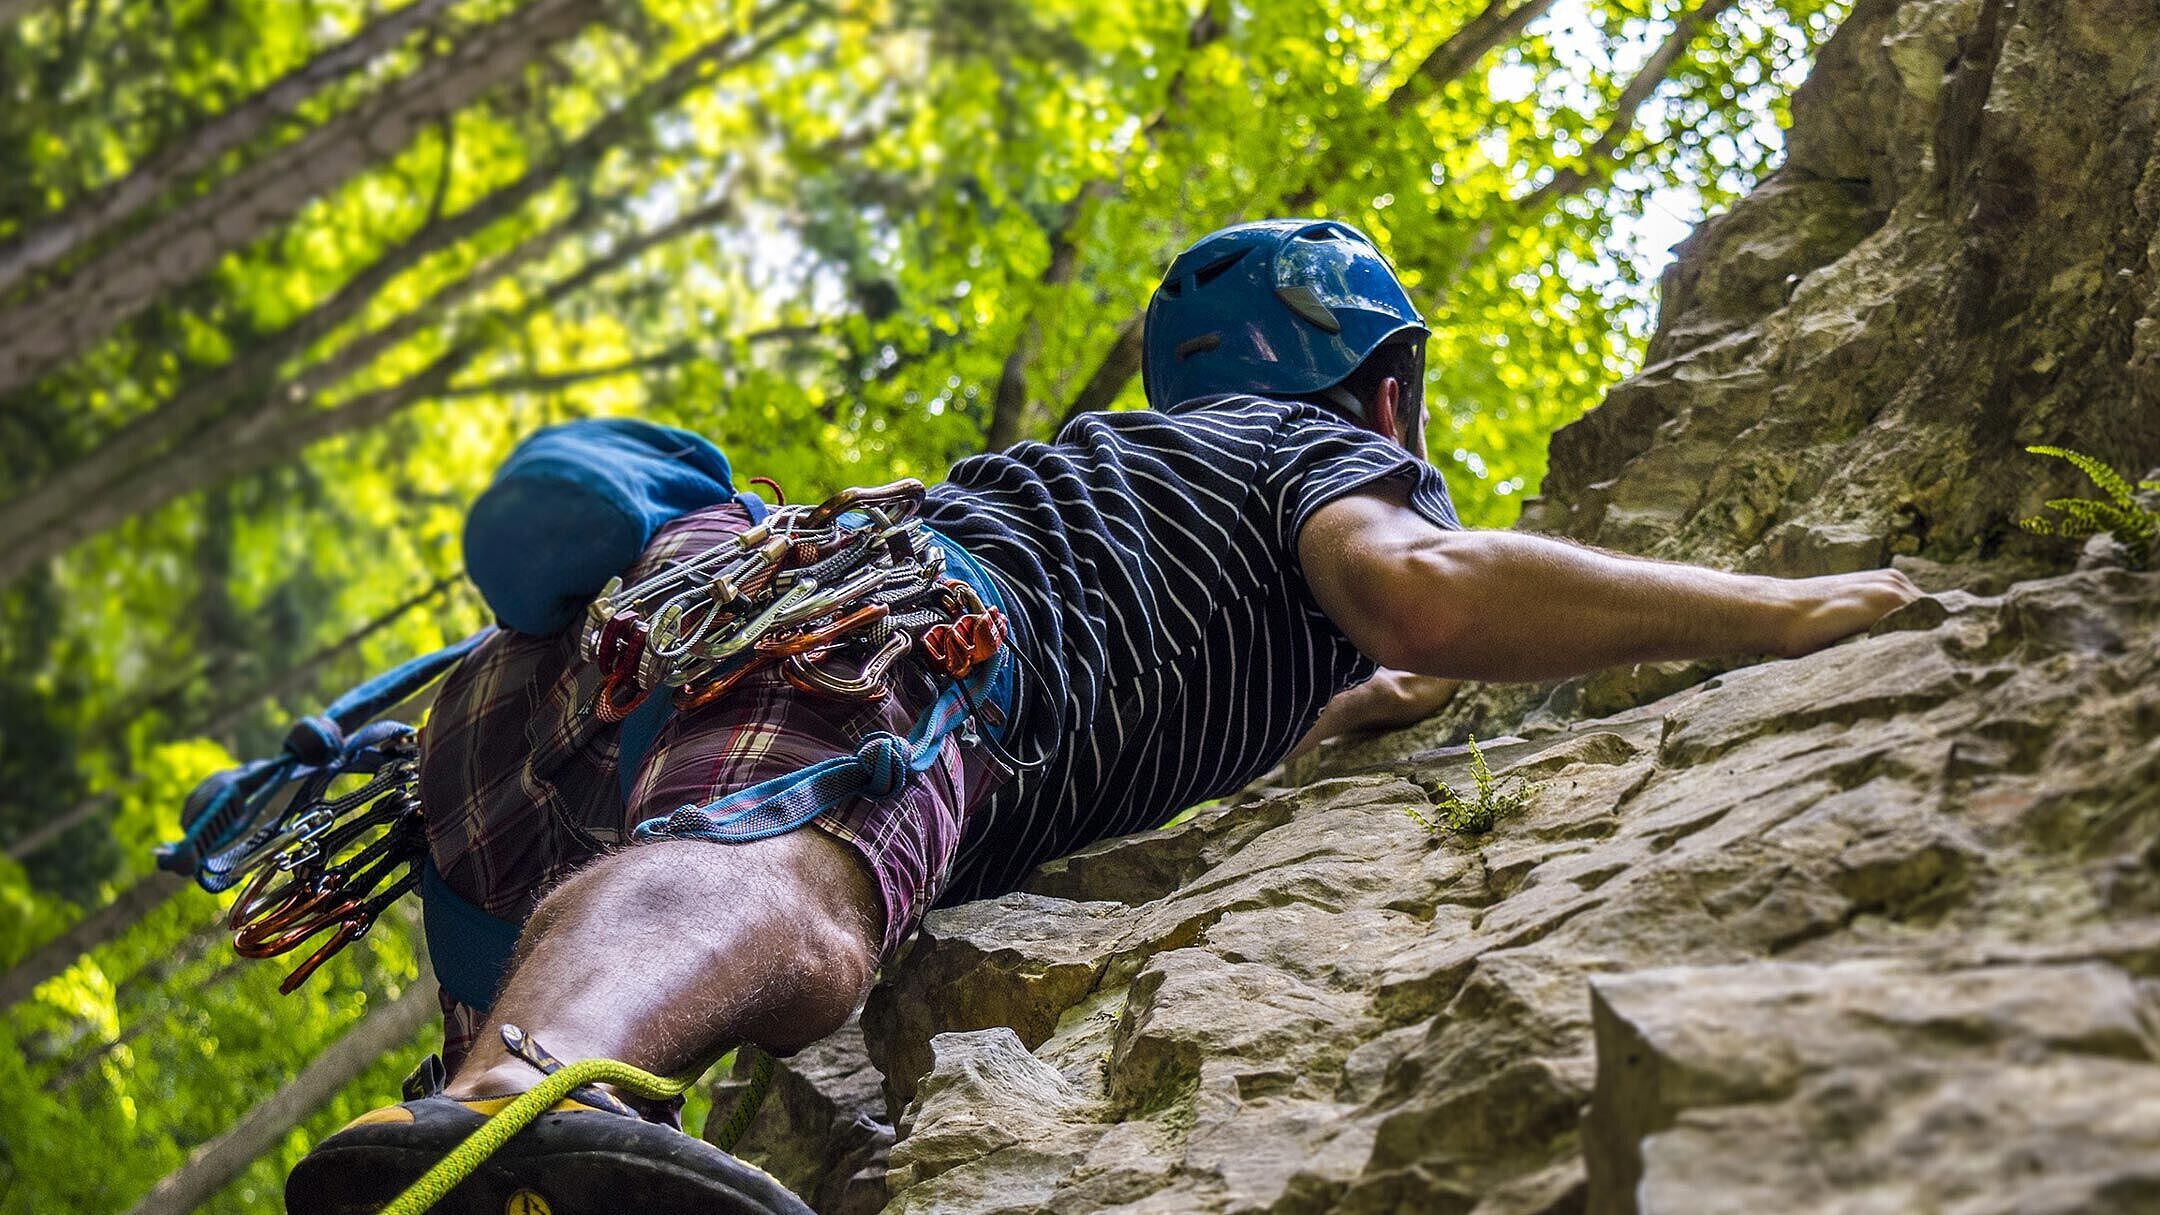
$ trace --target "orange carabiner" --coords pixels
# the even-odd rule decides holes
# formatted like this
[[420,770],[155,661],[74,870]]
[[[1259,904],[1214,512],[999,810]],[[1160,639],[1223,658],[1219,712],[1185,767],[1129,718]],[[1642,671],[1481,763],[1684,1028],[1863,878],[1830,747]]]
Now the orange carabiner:
[[848,511],[868,506],[897,502],[918,506],[926,494],[926,485],[917,479],[904,478],[883,486],[867,488],[853,487],[841,490],[812,510],[804,520],[803,526],[808,529],[824,527]]
[[756,646],[760,652],[778,657],[800,655],[823,649],[835,644],[852,632],[886,617],[890,612],[889,606],[882,603],[870,603],[856,609],[820,628],[777,639],[761,639]]
[[761,655],[696,690],[685,687],[675,692],[675,702],[678,713],[701,708],[723,696],[749,675],[770,665],[772,657]]
[[305,888],[324,877],[318,864],[311,862],[290,872],[287,882],[273,889],[268,888],[282,871],[276,864],[266,864],[251,878],[232,907],[227,919],[227,928],[236,932],[251,924],[272,923],[290,915],[295,903],[314,896]]
[[362,907],[361,899],[344,898],[316,915],[300,920],[301,911],[314,910],[314,905],[334,895],[335,890],[325,890],[282,922],[251,925],[235,934],[235,949],[245,957],[266,958],[287,952]]
[[278,987],[281,994],[291,994],[325,963],[372,926],[372,916],[357,915],[347,917],[339,923],[335,932],[284,979]]

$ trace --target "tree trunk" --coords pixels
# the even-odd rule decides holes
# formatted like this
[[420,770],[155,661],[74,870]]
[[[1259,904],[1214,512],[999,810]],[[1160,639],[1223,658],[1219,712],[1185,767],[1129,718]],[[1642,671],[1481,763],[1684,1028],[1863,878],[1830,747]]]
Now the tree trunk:
[[1098,367],[1076,396],[1057,427],[1061,430],[1081,414],[1107,409],[1140,370],[1144,315],[1144,311],[1133,314],[1119,329]]
[[[317,441],[375,425],[418,402],[448,392],[451,380],[489,347],[484,336],[459,341],[419,371],[397,383],[362,393],[329,409],[314,408],[304,392],[294,399],[295,384],[271,388],[258,406],[223,420],[159,459],[155,467],[111,487],[46,529],[38,543],[58,550],[179,497],[291,458]],[[725,200],[622,243],[499,321],[519,323],[577,293],[600,276],[623,265],[657,245],[713,220],[733,204]],[[21,549],[0,553],[0,584],[20,574],[26,566]]]
[[[506,218],[558,180],[593,167],[610,148],[635,145],[650,128],[648,118],[727,69],[751,61],[776,42],[797,33],[809,23],[807,15],[747,41],[734,33],[707,43],[547,160],[456,214],[426,224],[297,321],[190,384],[163,405],[133,420],[89,453],[0,507],[0,587],[94,531],[68,525],[77,508],[155,471],[170,456],[169,445],[199,439],[205,427],[236,399],[263,400],[281,367],[361,311],[390,280],[425,257],[464,240]],[[799,5],[796,0],[778,0],[752,19],[754,28]]]
[[170,146],[155,150],[124,177],[71,204],[66,210],[28,229],[0,248],[0,297],[32,274],[54,264],[113,230],[180,182],[214,165],[219,158],[294,116],[299,108],[329,87],[348,78],[450,8],[453,0],[416,0],[376,20],[343,43],[328,50],[190,132]]
[[284,365],[303,354],[313,343],[362,311],[388,282],[429,255],[507,218],[559,176],[552,164],[498,190],[454,216],[425,225],[294,322],[190,382],[165,403],[137,417],[91,451],[0,508],[0,566],[0,585],[67,546],[54,543],[54,528],[86,500],[147,470],[157,462],[167,445],[190,438],[238,398],[261,397]]
[[309,201],[326,194],[404,145],[420,130],[519,74],[542,49],[579,31],[594,14],[601,0],[537,0],[467,36],[447,54],[425,63],[370,102],[332,120],[233,175],[208,192],[125,239],[52,288],[0,311],[0,394],[24,385],[43,369],[84,350],[172,288],[211,269],[223,255],[277,228]]
[[385,1055],[415,1037],[440,1010],[433,982],[426,978],[424,974],[393,1001],[375,1010],[318,1056],[286,1086],[259,1103],[227,1131],[195,1151],[184,1165],[161,1181],[128,1215],[188,1215],[247,1169],[255,1161]]
[[[195,733],[204,737],[222,738],[242,715],[262,702],[288,695],[323,666],[352,651],[369,637],[423,604],[441,596],[456,580],[444,577],[339,640],[321,648],[281,672],[213,706],[206,721]],[[117,801],[110,792],[86,796],[69,809],[10,842],[5,850],[8,857],[20,860],[36,854],[84,822],[91,820]],[[190,681],[202,678],[199,667]]]
[[31,10],[39,7],[49,0],[0,0],[0,27],[7,26]]

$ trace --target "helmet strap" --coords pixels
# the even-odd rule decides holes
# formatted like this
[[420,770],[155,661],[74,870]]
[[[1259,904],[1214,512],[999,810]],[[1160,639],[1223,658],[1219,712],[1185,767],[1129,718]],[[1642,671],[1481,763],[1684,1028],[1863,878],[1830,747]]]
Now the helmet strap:
[[1368,421],[1367,408],[1364,402],[1348,389],[1338,384],[1323,390],[1321,395],[1344,411],[1354,420],[1362,424]]

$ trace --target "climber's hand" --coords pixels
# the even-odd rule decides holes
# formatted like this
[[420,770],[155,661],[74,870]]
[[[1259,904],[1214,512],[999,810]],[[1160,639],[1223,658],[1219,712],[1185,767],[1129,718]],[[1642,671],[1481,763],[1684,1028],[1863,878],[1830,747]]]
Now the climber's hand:
[[1789,599],[1776,653],[1790,659],[1812,653],[1848,636],[1865,631],[1890,612],[1923,596],[1923,592],[1900,571],[1885,569],[1790,580],[1782,585]]
[[1431,716],[1447,703],[1460,685],[1460,681],[1382,668],[1373,677],[1336,695],[1327,703],[1313,726],[1289,754],[1288,758],[1300,757],[1328,739],[1349,733],[1408,725]]

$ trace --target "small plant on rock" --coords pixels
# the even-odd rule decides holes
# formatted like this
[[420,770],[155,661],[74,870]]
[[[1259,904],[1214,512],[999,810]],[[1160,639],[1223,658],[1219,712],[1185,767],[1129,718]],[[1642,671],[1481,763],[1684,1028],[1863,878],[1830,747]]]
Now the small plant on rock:
[[2065,459],[2083,472],[2107,495],[2107,499],[2061,498],[2046,501],[2045,506],[2061,513],[2059,518],[2033,515],[2020,520],[2019,526],[2036,534],[2081,538],[2105,531],[2126,547],[2132,566],[2141,569],[2151,565],[2160,536],[2160,511],[2145,500],[2160,493],[2160,481],[2139,481],[2134,487],[2126,477],[2098,459],[2064,448],[2040,445],[2025,448],[2030,453]]
[[1406,807],[1406,812],[1423,827],[1436,834],[1443,831],[1461,834],[1482,834],[1490,831],[1502,815],[1513,815],[1526,806],[1542,786],[1518,776],[1496,778],[1491,771],[1474,735],[1468,741],[1473,791],[1467,796],[1441,780],[1434,791],[1434,805],[1440,816],[1433,818]]

